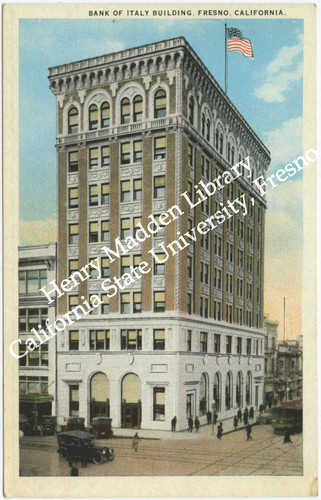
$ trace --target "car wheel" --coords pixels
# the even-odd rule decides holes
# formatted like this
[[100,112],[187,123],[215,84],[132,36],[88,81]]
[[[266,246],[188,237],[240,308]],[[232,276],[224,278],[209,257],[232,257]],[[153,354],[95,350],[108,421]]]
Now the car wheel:
[[261,420],[261,424],[266,424],[267,422],[267,421],[266,417],[262,417]]
[[58,451],[60,460],[65,461],[67,461],[68,457],[68,453],[66,449],[64,448],[60,448]]
[[102,463],[103,461],[103,455],[101,453],[97,452],[93,455],[92,459],[94,464],[98,464],[97,465]]
[[113,461],[115,457],[115,455],[114,450],[110,448],[108,451],[107,458],[108,461]]

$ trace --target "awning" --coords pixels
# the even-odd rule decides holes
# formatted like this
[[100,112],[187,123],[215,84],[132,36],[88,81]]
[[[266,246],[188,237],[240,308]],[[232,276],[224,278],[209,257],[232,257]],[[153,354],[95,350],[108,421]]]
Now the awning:
[[22,403],[48,403],[53,401],[55,396],[51,395],[31,394],[20,394],[19,397],[19,402]]

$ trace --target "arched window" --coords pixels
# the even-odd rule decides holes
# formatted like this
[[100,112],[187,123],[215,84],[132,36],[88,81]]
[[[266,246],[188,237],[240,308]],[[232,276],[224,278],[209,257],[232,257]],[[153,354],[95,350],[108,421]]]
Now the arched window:
[[215,147],[217,151],[219,147],[219,132],[218,128],[216,128],[215,137]]
[[166,115],[166,94],[165,90],[161,89],[160,89],[155,93],[154,100],[154,118],[158,118],[165,117]]
[[194,122],[194,108],[195,104],[193,96],[191,96],[189,100],[189,115],[188,117],[189,121],[193,126]]
[[216,373],[214,378],[213,393],[213,398],[215,403],[216,411],[218,411],[218,413],[221,409],[221,398],[220,381],[220,377],[218,373]]
[[121,124],[125,124],[129,123],[130,119],[130,102],[128,98],[124,98],[121,102]]
[[235,150],[234,146],[232,146],[231,151],[231,162],[232,166],[234,164]]
[[208,405],[207,398],[207,380],[206,376],[203,372],[201,376],[200,391],[199,410],[199,414],[202,415],[206,415]]
[[238,372],[237,376],[236,391],[236,403],[238,407],[241,407],[242,405],[242,372]]
[[98,127],[98,109],[96,105],[94,104],[92,104],[89,108],[89,130],[96,130]]
[[203,138],[205,135],[205,114],[203,113],[202,114],[201,127],[201,131]]
[[223,135],[224,134],[220,133],[219,142],[219,152],[222,156],[223,152]]
[[142,121],[143,112],[143,100],[141,96],[140,95],[136,95],[133,101],[133,121],[136,122]]
[[207,119],[206,126],[206,137],[207,141],[210,141],[210,121],[211,120]]
[[251,405],[252,403],[252,375],[250,371],[247,372],[246,383],[246,403],[247,405]]
[[69,110],[68,115],[68,134],[75,133],[79,132],[78,131],[78,111],[76,107],[73,107]]
[[231,158],[231,145],[229,141],[228,143],[228,162],[230,162]]
[[101,114],[101,128],[105,128],[110,126],[110,105],[108,102],[104,102],[101,106],[100,110]]
[[231,409],[232,401],[232,376],[231,372],[228,372],[226,379],[225,392],[225,404],[226,410],[230,410]]
[[108,383],[107,376],[103,373],[99,372],[92,376],[90,383],[90,413],[91,421],[94,417],[105,416],[109,416],[109,410],[108,387]]

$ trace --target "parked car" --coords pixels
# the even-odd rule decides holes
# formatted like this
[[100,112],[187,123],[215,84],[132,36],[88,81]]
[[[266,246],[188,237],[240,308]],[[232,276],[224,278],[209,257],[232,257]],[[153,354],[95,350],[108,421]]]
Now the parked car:
[[272,422],[272,412],[270,411],[266,411],[261,413],[257,416],[257,423],[262,424],[267,424]]
[[52,416],[44,415],[41,418],[41,434],[44,435],[51,435],[56,433],[56,416]]
[[58,426],[58,431],[64,432],[69,431],[79,430],[82,431],[86,431],[85,426],[85,418],[77,417],[68,417],[66,420],[66,424],[65,424]]
[[88,460],[96,464],[101,464],[104,460],[112,461],[115,457],[113,448],[98,446],[95,443],[95,435],[82,431],[70,431],[68,432],[64,432],[57,434],[59,458],[64,461],[68,460],[70,456],[73,459],[80,460],[83,455],[83,450],[85,446],[87,448],[86,453]]
[[19,414],[19,430],[21,430],[25,436],[29,436],[32,435],[33,431],[33,427],[31,422],[27,417],[27,416],[23,414]]
[[94,417],[92,421],[92,425],[88,431],[95,435],[99,438],[105,437],[106,438],[113,436],[112,425],[112,419],[109,417],[102,416],[98,417]]

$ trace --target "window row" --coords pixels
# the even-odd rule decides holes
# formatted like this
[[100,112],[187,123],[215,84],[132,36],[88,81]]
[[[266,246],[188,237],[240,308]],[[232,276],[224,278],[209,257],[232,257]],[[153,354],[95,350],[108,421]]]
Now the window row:
[[[120,349],[128,351],[138,350],[142,350],[142,329],[122,329],[120,332]],[[110,350],[111,344],[111,335],[109,329],[103,329],[99,330],[89,330],[89,346],[90,350]],[[153,350],[165,350],[166,333],[164,329],[153,329]],[[71,330],[69,333],[69,350],[79,350],[80,342],[80,334],[79,330]]]
[[25,343],[19,343],[19,355],[23,355],[27,350],[27,354],[19,359],[19,367],[49,367],[48,348],[48,343],[46,342],[31,352],[27,348]]
[[[136,94],[133,99],[123,98],[120,103],[120,120],[121,124],[128,124],[134,122],[141,122],[143,118],[143,109],[144,103],[142,95]],[[109,101],[104,101],[101,105],[91,104],[88,110],[88,130],[94,130],[101,129],[110,127],[111,123],[111,109]],[[167,116],[167,96],[165,90],[159,89],[154,95],[154,118],[161,118]],[[79,115],[78,110],[74,105],[68,112],[68,134],[78,133],[79,129]]]
[[[256,355],[263,354],[263,342],[262,340],[239,337],[234,337],[230,335],[214,334],[214,347],[213,352],[217,354],[223,353],[230,354],[237,354]],[[205,353],[209,353],[209,332],[203,332],[197,333],[187,329],[187,339],[186,350],[189,352],[193,351],[193,346],[196,351]],[[225,349],[222,350],[223,340],[225,343]],[[192,338],[195,334],[196,339]],[[199,340],[199,346],[196,345]]]
[[38,327],[45,328],[46,326],[46,320],[48,316],[48,308],[29,308],[27,309],[23,308],[19,308],[19,332],[30,332],[34,327],[38,332]]
[[48,377],[32,376],[19,376],[19,394],[48,394]]
[[19,271],[19,294],[35,294],[40,293],[39,289],[46,285],[47,281],[47,269],[42,269],[38,270],[33,270]]

